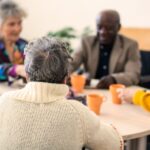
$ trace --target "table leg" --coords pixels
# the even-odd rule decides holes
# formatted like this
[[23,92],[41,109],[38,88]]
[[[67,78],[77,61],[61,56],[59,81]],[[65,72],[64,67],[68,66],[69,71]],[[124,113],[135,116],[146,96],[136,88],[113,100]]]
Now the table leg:
[[125,150],[137,150],[137,144],[138,146],[137,141],[137,139],[132,139],[134,140],[130,140],[126,141],[126,146]]
[[142,138],[130,140],[126,141],[125,146],[125,150],[146,150],[147,144],[147,137],[142,137]]
[[138,146],[137,150],[146,150],[147,144],[147,137],[141,137],[143,138],[139,138],[138,141]]

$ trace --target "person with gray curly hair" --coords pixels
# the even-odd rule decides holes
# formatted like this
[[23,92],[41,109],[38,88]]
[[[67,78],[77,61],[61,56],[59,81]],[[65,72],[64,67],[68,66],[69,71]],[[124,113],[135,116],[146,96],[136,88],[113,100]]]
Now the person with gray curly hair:
[[29,43],[25,49],[25,56],[26,54],[25,61],[25,70],[27,73],[29,77],[30,81],[35,81],[53,83],[61,83],[65,80],[64,79],[68,74],[68,69],[69,63],[68,58],[71,58],[67,50],[68,46],[67,43],[62,42],[57,40],[53,38],[49,39],[48,37],[44,37],[42,38],[37,40],[37,42],[32,41],[34,42]]
[[22,20],[25,16],[26,18],[26,13],[22,8],[12,1],[3,1],[5,2],[0,2],[0,81],[10,81],[14,80],[20,76],[25,77],[25,73],[23,64],[24,56],[24,48],[27,43],[27,41],[19,37],[22,30]]
[[27,85],[23,89],[6,93],[0,97],[0,149],[5,150],[11,149],[12,150],[49,150],[47,149],[56,150],[81,150],[84,146],[94,150],[122,150],[123,146],[122,139],[113,127],[100,121],[99,117],[98,117],[85,106],[77,101],[72,100],[68,100],[65,98],[69,90],[68,86],[65,84],[65,79],[68,73],[69,61],[70,56],[67,51],[68,47],[65,43],[54,38],[47,37],[43,37],[29,43],[25,49],[25,70],[27,75],[28,81]]

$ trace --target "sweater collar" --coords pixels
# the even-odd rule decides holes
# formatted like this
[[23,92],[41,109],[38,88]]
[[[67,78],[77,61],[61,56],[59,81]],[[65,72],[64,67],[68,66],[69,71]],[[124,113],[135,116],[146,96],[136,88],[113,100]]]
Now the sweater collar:
[[49,103],[49,102],[58,100],[63,99],[65,98],[69,91],[69,89],[67,85],[63,84],[55,84],[40,82],[30,82],[26,84],[26,85],[23,89],[16,91],[12,92],[14,93],[9,96],[14,99],[24,101],[36,103]]

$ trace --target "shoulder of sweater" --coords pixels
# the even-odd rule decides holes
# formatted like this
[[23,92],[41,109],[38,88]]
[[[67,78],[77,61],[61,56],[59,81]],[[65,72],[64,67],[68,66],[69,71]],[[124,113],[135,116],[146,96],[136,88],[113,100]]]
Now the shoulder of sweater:
[[80,102],[79,102],[75,100],[68,100],[67,102],[75,111],[81,115],[82,113],[86,113],[90,112],[88,107],[87,107]]
[[4,108],[4,109],[8,107],[5,105],[8,105],[10,100],[11,100],[11,98],[13,91],[8,91],[10,92],[7,92],[1,95],[0,98],[0,109]]
[[13,97],[13,95],[14,95],[22,89],[18,90],[17,90],[6,92],[3,94],[2,94],[0,98],[3,99],[8,99]]

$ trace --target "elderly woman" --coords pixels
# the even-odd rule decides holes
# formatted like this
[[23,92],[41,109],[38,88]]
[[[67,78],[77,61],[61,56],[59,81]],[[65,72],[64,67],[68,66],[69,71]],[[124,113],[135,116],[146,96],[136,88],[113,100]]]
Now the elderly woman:
[[66,44],[53,38],[44,37],[29,43],[25,50],[25,69],[27,76],[28,83],[23,89],[16,91],[6,93],[0,98],[1,103],[0,108],[0,148],[3,150],[9,149],[14,150],[27,150],[36,150],[34,149],[43,150],[49,150],[47,149],[56,150],[81,150],[83,146],[89,147],[94,150],[122,150],[122,140],[119,135],[113,127],[105,124],[101,122],[99,118],[86,107],[82,104],[76,101],[65,100],[65,97],[68,92],[68,86],[64,84],[68,73],[69,62],[68,60],[70,57],[67,51]]
[[22,18],[26,16],[26,14],[18,5],[13,2],[9,1],[5,1],[7,2],[1,2],[0,5],[0,81],[5,81],[10,79],[9,77],[17,78],[19,76],[25,76],[24,66],[22,65],[24,56],[23,57],[24,48],[27,43],[27,42],[19,37],[22,30]]

